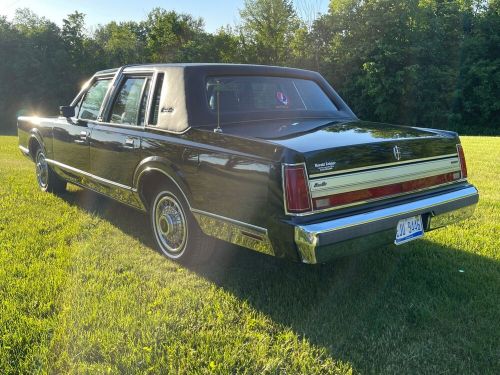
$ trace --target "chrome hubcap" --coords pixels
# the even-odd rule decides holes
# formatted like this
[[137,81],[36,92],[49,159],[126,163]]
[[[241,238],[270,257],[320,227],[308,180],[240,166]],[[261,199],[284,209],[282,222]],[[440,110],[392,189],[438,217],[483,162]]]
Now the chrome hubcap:
[[37,179],[39,186],[43,188],[47,187],[48,181],[48,166],[44,156],[43,153],[38,153],[36,160],[36,173]]
[[158,200],[155,207],[155,228],[156,234],[164,249],[173,255],[180,256],[185,246],[187,238],[187,222],[182,208],[175,198],[170,195],[165,195]]

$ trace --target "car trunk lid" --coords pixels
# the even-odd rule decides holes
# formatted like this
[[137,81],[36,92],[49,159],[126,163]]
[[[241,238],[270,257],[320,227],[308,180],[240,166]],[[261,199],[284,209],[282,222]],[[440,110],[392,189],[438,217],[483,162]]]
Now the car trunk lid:
[[309,119],[299,121],[287,120],[241,125],[225,128],[225,132],[265,139],[266,141],[280,145],[300,153],[293,162],[288,159],[287,164],[305,164],[311,201],[311,207],[313,212],[371,201],[428,189],[462,180],[460,172],[460,163],[457,153],[457,145],[459,141],[455,133],[450,132],[359,121],[335,121],[324,119]]

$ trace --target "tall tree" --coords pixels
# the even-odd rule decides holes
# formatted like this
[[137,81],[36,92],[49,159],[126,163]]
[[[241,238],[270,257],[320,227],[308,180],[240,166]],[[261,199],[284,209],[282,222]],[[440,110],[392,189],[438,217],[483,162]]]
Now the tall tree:
[[243,47],[245,51],[245,55],[249,57],[249,62],[256,62],[266,64],[284,65],[289,60],[290,54],[290,45],[294,37],[294,33],[299,27],[299,21],[292,4],[291,0],[245,0],[244,7],[240,12],[242,23],[240,29],[240,33]]
[[464,18],[463,23],[464,42],[461,52],[461,61],[459,75],[459,80],[456,86],[456,98],[451,125],[456,129],[473,133],[500,134],[500,1],[492,0],[483,8],[479,6],[484,4],[473,4],[473,9],[477,11],[474,15]]
[[145,34],[143,25],[133,22],[129,22],[117,23],[113,21],[105,25],[98,27],[93,36],[96,43],[101,48],[104,55],[104,65],[109,66],[119,66],[134,63],[139,63],[147,61],[145,42]]
[[77,67],[83,58],[85,34],[85,14],[76,11],[68,15],[63,21],[61,36],[65,44],[67,51],[71,57],[74,66]]
[[190,15],[177,13],[174,11],[169,11],[159,8],[154,8],[148,15],[146,23],[146,41],[149,55],[151,62],[178,62],[182,60],[183,51],[199,34],[203,32],[203,23],[202,19],[195,19]]

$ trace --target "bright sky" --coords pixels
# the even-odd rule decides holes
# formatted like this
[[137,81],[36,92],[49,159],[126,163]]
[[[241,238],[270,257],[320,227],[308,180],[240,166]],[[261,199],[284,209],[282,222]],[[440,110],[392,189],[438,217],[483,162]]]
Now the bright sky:
[[[188,13],[196,17],[202,17],[205,22],[205,29],[209,32],[215,32],[219,27],[227,25],[233,26],[239,21],[239,9],[243,8],[244,0],[165,0],[161,1],[155,0],[0,0],[0,14],[11,20],[14,15],[16,8],[29,8],[38,15],[43,16],[61,25],[66,15],[76,10],[85,13],[87,27],[106,23],[113,20],[118,21],[126,21],[130,20],[139,21],[145,19],[150,10],[155,7],[160,7],[182,13]],[[312,8],[323,13],[327,11],[329,0],[294,0],[303,9]]]

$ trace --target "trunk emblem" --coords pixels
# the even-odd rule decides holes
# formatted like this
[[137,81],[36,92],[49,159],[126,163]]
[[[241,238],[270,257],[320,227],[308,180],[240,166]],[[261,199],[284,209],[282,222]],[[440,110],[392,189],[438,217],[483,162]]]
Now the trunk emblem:
[[401,158],[401,150],[397,145],[393,147],[393,152],[395,159],[399,161]]
[[314,168],[318,169],[321,173],[322,172],[328,171],[334,169],[336,162],[334,161],[327,161],[320,163],[316,163],[314,164]]
[[327,186],[327,182],[325,181],[324,181],[320,183],[316,182],[314,185],[314,188],[324,187]]

